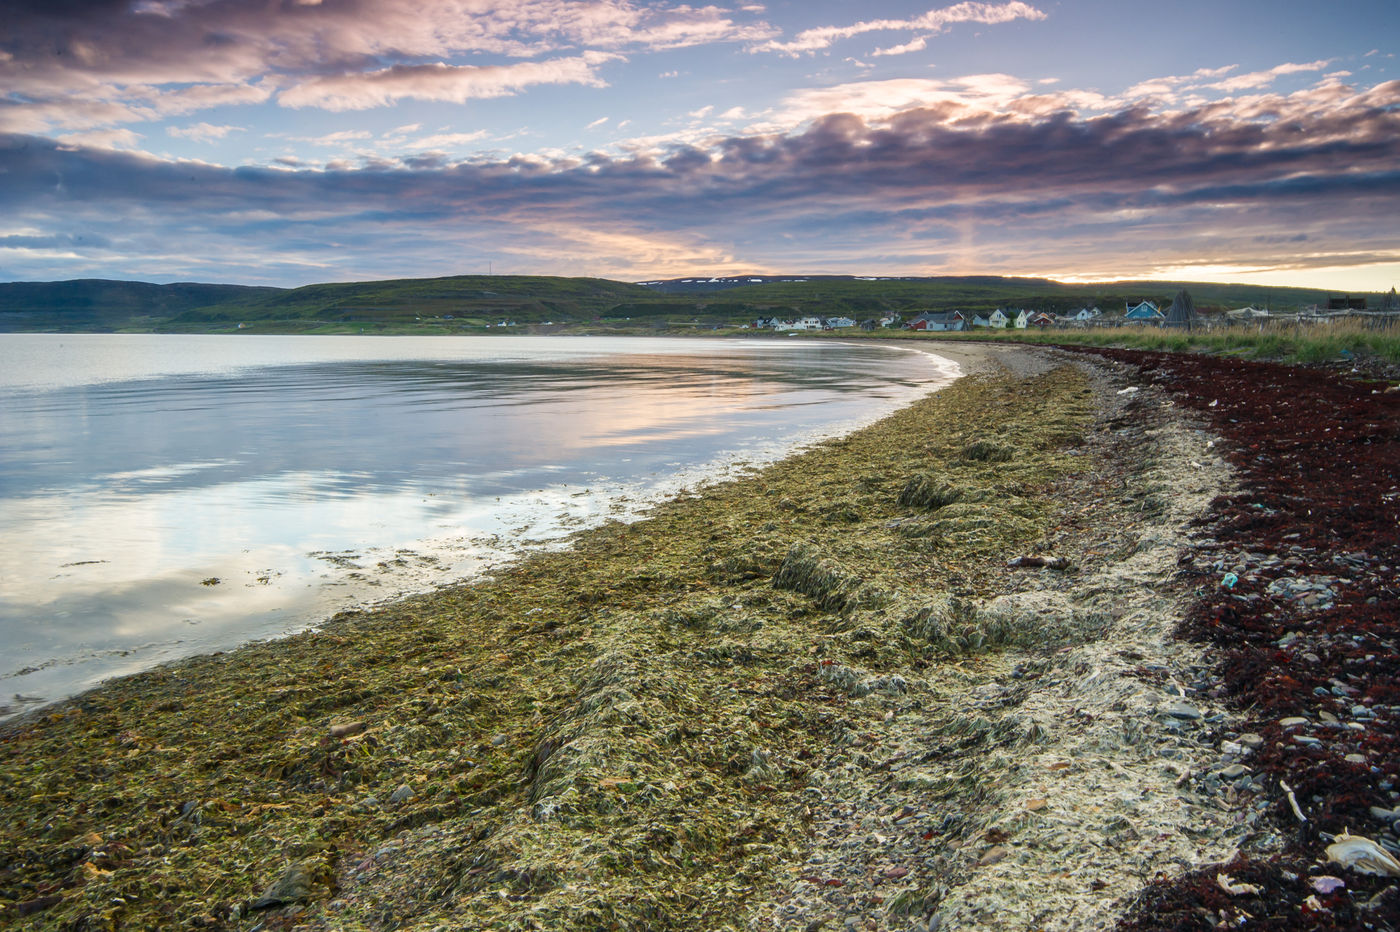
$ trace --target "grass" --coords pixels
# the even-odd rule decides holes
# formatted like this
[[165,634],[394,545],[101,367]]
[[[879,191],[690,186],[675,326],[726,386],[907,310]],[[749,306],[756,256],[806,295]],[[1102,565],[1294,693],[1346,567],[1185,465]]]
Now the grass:
[[249,925],[255,902],[274,909],[278,928],[680,929],[739,930],[778,870],[804,857],[808,763],[883,709],[858,701],[941,657],[994,644],[958,606],[996,591],[1004,563],[1054,528],[1054,483],[1088,465],[1079,444],[1092,419],[1093,396],[1080,370],[1066,366],[1028,380],[972,375],[870,427],[739,480],[667,502],[638,524],[613,524],[580,534],[568,551],[538,554],[486,581],[335,619],[322,630],[140,673],[0,731],[0,924],[16,928],[219,928]]
[[[875,332],[877,336],[917,339],[999,341],[1053,345],[1087,345],[1169,352],[1203,352],[1300,363],[1327,363],[1354,357],[1372,357],[1393,365],[1400,365],[1400,321],[1375,318],[1375,326],[1367,321],[1352,318],[1326,323],[1297,323],[1293,321],[1268,321],[1260,324],[1187,332],[1176,329],[1149,327],[1115,327],[1078,330],[988,330],[948,333]],[[841,334],[846,338],[857,334]]]

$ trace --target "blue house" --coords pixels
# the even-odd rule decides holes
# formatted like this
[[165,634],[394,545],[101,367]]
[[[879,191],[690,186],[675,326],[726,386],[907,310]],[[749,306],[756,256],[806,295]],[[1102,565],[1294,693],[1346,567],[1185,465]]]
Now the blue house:
[[1160,321],[1164,319],[1164,315],[1155,304],[1149,301],[1144,301],[1136,305],[1128,307],[1125,316],[1125,320],[1150,321]]

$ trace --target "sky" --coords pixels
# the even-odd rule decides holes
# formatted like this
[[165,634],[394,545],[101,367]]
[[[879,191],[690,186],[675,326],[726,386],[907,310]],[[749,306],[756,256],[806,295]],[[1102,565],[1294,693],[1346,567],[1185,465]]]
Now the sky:
[[1392,0],[990,0],[939,5],[903,0],[692,3],[591,0],[0,0],[0,281],[99,278],[282,285],[463,274],[589,275],[624,280],[731,274],[1014,275],[1085,281],[1144,278],[1248,282],[1362,292],[1400,285],[1400,4]]

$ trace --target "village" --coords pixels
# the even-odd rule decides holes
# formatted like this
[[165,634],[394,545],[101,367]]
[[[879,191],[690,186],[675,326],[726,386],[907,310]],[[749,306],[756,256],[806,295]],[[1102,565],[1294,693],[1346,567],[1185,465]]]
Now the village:
[[1344,318],[1371,317],[1393,320],[1400,316],[1400,302],[1394,289],[1383,298],[1379,308],[1369,308],[1364,298],[1341,297],[1329,299],[1327,306],[1313,305],[1280,311],[1250,306],[1228,309],[1198,309],[1188,291],[1181,289],[1165,309],[1152,299],[1125,303],[1122,313],[1110,313],[1091,305],[1061,314],[1043,310],[999,308],[989,311],[944,310],[920,312],[906,320],[896,312],[858,322],[847,316],[822,317],[813,315],[793,318],[758,317],[753,328],[778,332],[827,331],[857,328],[868,331],[887,329],[933,332],[1022,329],[1086,329],[1091,327],[1148,326],[1210,329],[1273,321],[1324,323]]

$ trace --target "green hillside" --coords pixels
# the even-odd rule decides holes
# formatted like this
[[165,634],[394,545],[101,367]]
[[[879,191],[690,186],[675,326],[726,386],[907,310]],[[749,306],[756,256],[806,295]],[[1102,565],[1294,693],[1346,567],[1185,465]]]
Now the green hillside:
[[253,301],[279,293],[284,289],[220,284],[181,283],[163,285],[139,282],[85,279],[55,282],[22,282],[0,283],[0,331],[44,330],[65,331],[105,331],[125,329],[149,329],[161,322],[199,307],[235,301]]
[[309,285],[247,300],[241,298],[221,304],[191,310],[170,320],[172,328],[201,324],[277,322],[311,324],[366,324],[412,328],[413,324],[458,327],[512,321],[523,324],[587,322],[629,306],[651,314],[688,309],[694,302],[674,302],[637,285],[600,279],[526,276],[458,276],[441,278]]
[[[1109,315],[1146,298],[1166,306],[1179,288],[1188,287],[1198,308],[1208,310],[1253,305],[1285,310],[1326,302],[1329,294],[1318,290],[1204,283],[1124,282],[1075,285],[1047,280],[980,276],[876,279],[833,276],[783,281],[772,277],[760,283],[692,279],[634,284],[601,279],[530,276],[458,276],[438,278],[316,284],[292,289],[183,283],[166,285],[96,280],[38,283],[0,283],[0,331],[131,331],[310,333],[432,333],[497,332],[503,320],[533,331],[614,332],[711,329],[736,326],[760,316],[843,315],[862,320],[894,311],[907,317],[924,310],[1014,308],[1062,312],[1096,304]],[[1377,307],[1382,296],[1367,295]]]

